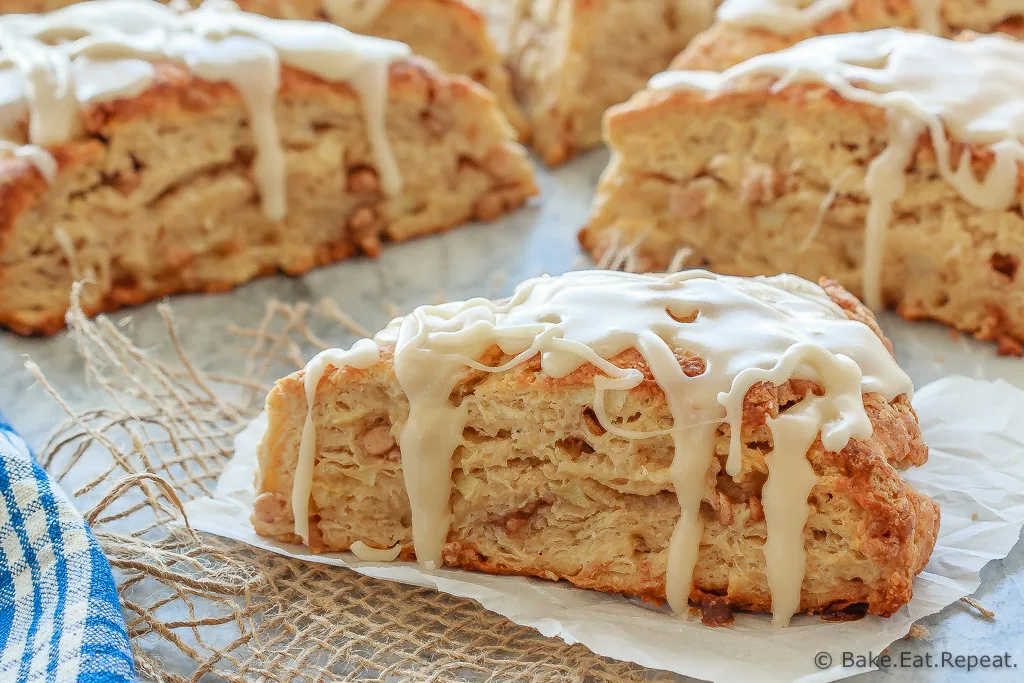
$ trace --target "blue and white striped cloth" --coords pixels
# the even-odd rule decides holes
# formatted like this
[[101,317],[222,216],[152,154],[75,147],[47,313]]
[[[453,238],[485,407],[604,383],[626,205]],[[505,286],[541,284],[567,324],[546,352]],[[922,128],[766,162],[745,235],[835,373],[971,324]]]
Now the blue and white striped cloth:
[[135,681],[131,648],[109,564],[84,520],[55,483],[34,460],[29,448],[0,415],[0,681],[114,683]]

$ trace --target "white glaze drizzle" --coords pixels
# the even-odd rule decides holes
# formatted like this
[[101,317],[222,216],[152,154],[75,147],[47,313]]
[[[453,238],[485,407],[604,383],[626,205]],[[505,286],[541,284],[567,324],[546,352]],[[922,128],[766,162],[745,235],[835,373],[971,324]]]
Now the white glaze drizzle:
[[[868,439],[873,431],[863,406],[862,392],[878,392],[888,400],[912,391],[912,384],[868,326],[848,319],[820,287],[793,276],[748,279],[720,276],[704,271],[685,271],[668,275],[643,275],[606,271],[583,271],[525,281],[505,303],[481,299],[419,307],[406,317],[394,319],[373,341],[363,339],[346,352],[334,350],[317,354],[304,371],[308,409],[292,493],[296,533],[308,542],[307,509],[315,457],[313,410],[316,387],[327,365],[365,367],[376,361],[378,347],[393,347],[395,375],[410,404],[410,415],[399,435],[403,474],[412,509],[413,541],[420,564],[439,567],[450,522],[449,502],[453,455],[467,422],[466,403],[457,408],[447,399],[467,367],[498,374],[539,355],[542,373],[559,379],[588,363],[596,367],[594,411],[607,431],[633,440],[671,433],[676,454],[669,471],[682,512],[669,544],[666,589],[669,604],[679,613],[686,609],[703,526],[699,512],[720,423],[730,424],[729,472],[735,476],[741,470],[742,399],[755,382],[801,378],[816,382],[823,391],[771,424],[775,439],[774,480],[763,507],[775,541],[767,561],[777,623],[785,624],[799,603],[803,571],[803,534],[808,486],[798,463],[819,433],[826,449],[841,450],[850,439]],[[660,432],[636,432],[612,423],[605,409],[605,393],[634,389],[644,377],[638,370],[620,368],[609,360],[631,347],[639,350],[667,399],[674,425]],[[694,353],[705,360],[706,372],[693,378],[683,372],[676,352]],[[512,358],[496,368],[476,361],[485,350],[495,345]]]
[[767,539],[763,548],[766,564],[766,577],[771,588],[773,623],[784,627],[799,608],[805,556],[803,533],[809,514],[808,497],[818,479],[806,456],[818,433],[822,419],[820,399],[809,397],[786,413],[767,420],[776,447],[766,457],[769,474],[762,491],[762,503],[765,513]]
[[751,28],[764,29],[780,35],[787,35],[808,30],[832,16],[849,9],[854,0],[814,0],[808,3],[791,0],[726,0],[717,9],[715,17],[721,23]]
[[[181,62],[201,79],[232,84],[246,103],[257,153],[254,162],[254,175],[267,216],[277,221],[286,215],[284,154],[277,131],[275,108],[282,63],[332,82],[348,82],[360,96],[384,192],[393,195],[401,189],[401,179],[386,135],[387,65],[410,54],[408,47],[400,43],[356,35],[326,22],[282,21],[242,12],[232,2],[214,0],[193,11],[180,12],[158,3],[135,0],[108,0],[76,4],[47,14],[0,16],[0,130],[9,132],[27,118],[31,148],[15,153],[33,161],[44,175],[52,176],[53,159],[46,161],[40,148],[69,140],[80,132],[82,105],[135,96],[149,87],[155,75],[154,62]],[[6,142],[8,151],[17,143]]]
[[387,549],[380,549],[371,547],[358,540],[352,543],[350,549],[353,554],[360,559],[365,561],[380,562],[392,562],[400,556],[402,547],[400,542],[391,548]]
[[[1005,210],[1018,203],[1018,170],[1024,156],[1024,43],[999,35],[986,35],[965,43],[893,29],[868,32],[814,37],[778,52],[760,55],[720,73],[701,71],[670,71],[655,76],[650,83],[652,89],[678,88],[716,94],[740,88],[754,76],[776,77],[773,93],[795,83],[811,82],[826,85],[847,100],[887,109],[890,120],[888,148],[868,166],[865,185],[870,202],[863,272],[865,301],[874,308],[882,307],[881,277],[885,239],[894,202],[901,197],[905,186],[905,169],[923,131],[929,133],[940,173],[970,205],[989,210]],[[952,159],[950,139],[989,149],[995,157],[991,168],[980,181],[973,173],[970,150],[965,147],[959,159]]]
[[[810,30],[819,24],[840,13],[851,9],[855,0],[747,0],[726,0],[717,9],[716,18],[719,22],[749,28],[762,29],[784,36]],[[915,27],[937,36],[943,32],[940,0],[912,0],[915,10]],[[1015,8],[1015,13],[1024,12],[1024,5]],[[1019,0],[1007,0],[1010,5]]]
[[58,172],[56,162],[51,154],[41,147],[30,144],[23,145],[0,139],[0,151],[6,152],[15,157],[25,159],[34,165],[47,182],[52,182]]

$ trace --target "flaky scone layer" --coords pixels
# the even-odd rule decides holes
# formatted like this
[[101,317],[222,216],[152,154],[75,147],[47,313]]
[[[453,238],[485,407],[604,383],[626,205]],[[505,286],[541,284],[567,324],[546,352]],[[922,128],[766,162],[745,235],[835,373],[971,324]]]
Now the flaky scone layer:
[[382,240],[405,240],[474,219],[490,220],[517,206],[536,191],[531,165],[488,93],[470,81],[437,71],[428,63],[412,60],[390,67],[386,133],[400,170],[403,187],[396,196],[384,196],[358,95],[345,84],[331,84],[285,66],[276,104],[277,125],[285,156],[288,213],[282,221],[272,221],[263,213],[252,177],[253,142],[246,107],[236,91],[227,84],[202,81],[177,64],[160,63],[153,85],[135,97],[86,106],[83,136],[50,148],[60,170],[50,185],[27,160],[0,157],[0,323],[22,333],[52,333],[62,328],[72,281],[89,279],[82,306],[89,315],[183,291],[220,291],[277,269],[293,275],[357,253],[377,254]]
[[[590,219],[579,235],[583,246],[597,259],[609,249],[635,243],[634,261],[644,270],[664,269],[682,248],[688,264],[701,264],[718,272],[745,276],[790,272],[812,280],[826,274],[859,296],[862,292],[865,223],[870,202],[864,187],[868,165],[888,146],[885,110],[848,101],[826,87],[800,84],[774,91],[772,79],[760,79],[741,89],[711,97],[682,90],[645,91],[609,113],[606,133],[613,157],[599,184]],[[906,190],[896,201],[887,234],[881,282],[883,301],[908,319],[934,318],[984,340],[998,340],[1004,353],[1019,353],[1024,336],[1024,279],[1017,280],[1017,269],[1024,252],[1024,225],[1019,202],[1005,210],[981,209],[969,203],[939,173],[931,140],[924,134],[917,142],[906,170]],[[991,151],[952,140],[953,159],[968,151],[975,177],[983,178],[994,162]],[[1018,195],[1024,201],[1024,169],[1018,169]]]
[[[544,375],[535,359],[498,375],[468,369],[448,400],[467,408],[470,420],[455,454],[451,503],[453,518],[443,555],[446,566],[566,580],[578,586],[637,596],[659,603],[664,597],[668,542],[680,512],[669,474],[673,450],[669,436],[630,441],[604,432],[593,411],[595,369],[587,364],[561,380]],[[868,441],[852,441],[839,453],[826,452],[818,439],[806,455],[819,478],[808,499],[811,511],[804,533],[806,568],[799,610],[806,612],[863,611],[889,616],[911,598],[913,577],[925,566],[934,543],[940,518],[936,504],[904,483],[897,470],[925,462],[927,455],[914,412],[904,394],[889,403],[875,393],[863,396],[875,432]],[[313,410],[317,447],[311,492],[310,547],[317,551],[347,550],[356,540],[379,549],[402,543],[401,558],[413,560],[410,507],[402,479],[401,454],[394,438],[408,418],[409,404],[398,386],[388,350],[382,361],[366,370],[330,368],[320,381]],[[792,381],[780,386],[758,383],[745,396],[743,419],[743,465],[735,480],[722,471],[728,448],[728,426],[719,427],[715,458],[707,473],[702,512],[705,521],[691,599],[694,603],[760,611],[771,610],[762,546],[767,535],[761,498],[773,438],[765,420],[784,411],[816,387],[807,382]],[[253,522],[259,534],[297,543],[291,509],[292,484],[307,406],[301,371],[279,381],[267,400],[269,427],[259,448],[259,473]],[[663,393],[638,352],[629,350],[613,360],[618,367],[640,369],[648,379],[605,405],[612,420],[640,431],[664,430],[673,421]],[[832,297],[853,318],[877,328],[869,311],[837,285],[825,283]],[[701,374],[704,360],[689,355],[679,360],[686,374]],[[495,347],[482,360],[493,367],[505,359]]]

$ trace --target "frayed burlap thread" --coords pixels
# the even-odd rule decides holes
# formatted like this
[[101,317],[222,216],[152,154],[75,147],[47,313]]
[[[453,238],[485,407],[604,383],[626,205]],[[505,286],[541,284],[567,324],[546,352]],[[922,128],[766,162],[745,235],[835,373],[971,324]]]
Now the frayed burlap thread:
[[640,667],[599,657],[580,645],[569,646],[512,623],[473,602],[421,589],[366,578],[347,570],[307,564],[192,531],[181,507],[184,501],[211,494],[217,477],[232,452],[232,439],[260,409],[271,379],[298,366],[328,340],[347,343],[366,331],[331,300],[313,306],[268,302],[264,318],[252,329],[234,329],[224,334],[245,349],[245,375],[234,377],[203,370],[184,353],[170,307],[158,307],[166,328],[168,353],[146,353],[111,318],[86,319],[77,304],[80,290],[76,288],[68,322],[89,379],[105,397],[104,406],[84,409],[67,403],[46,378],[45,370],[30,361],[25,365],[69,416],[41,451],[41,463],[76,497],[114,569],[140,674],[149,680],[172,683],[191,681],[632,681],[663,677]]

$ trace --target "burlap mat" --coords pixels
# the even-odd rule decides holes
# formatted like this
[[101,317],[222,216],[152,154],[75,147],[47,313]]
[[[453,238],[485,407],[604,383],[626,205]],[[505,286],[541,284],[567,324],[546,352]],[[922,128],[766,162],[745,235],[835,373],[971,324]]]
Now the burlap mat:
[[125,332],[107,317],[89,322],[74,305],[68,321],[87,374],[105,400],[87,407],[68,405],[33,362],[26,365],[69,416],[41,451],[41,463],[75,496],[114,567],[140,674],[155,681],[395,681],[558,681],[649,680],[663,676],[640,667],[599,657],[580,645],[571,646],[516,625],[468,600],[366,578],[344,569],[316,567],[190,531],[181,502],[211,493],[217,476],[232,452],[232,438],[261,409],[266,390],[275,378],[299,366],[328,339],[352,338],[343,332],[366,333],[329,300],[314,306],[268,302],[265,316],[254,329],[226,329],[224,344],[237,344],[247,362],[240,378],[202,370],[184,353],[178,336],[188,334],[188,325],[176,325],[168,306],[160,307],[174,361],[165,362],[136,346]]

